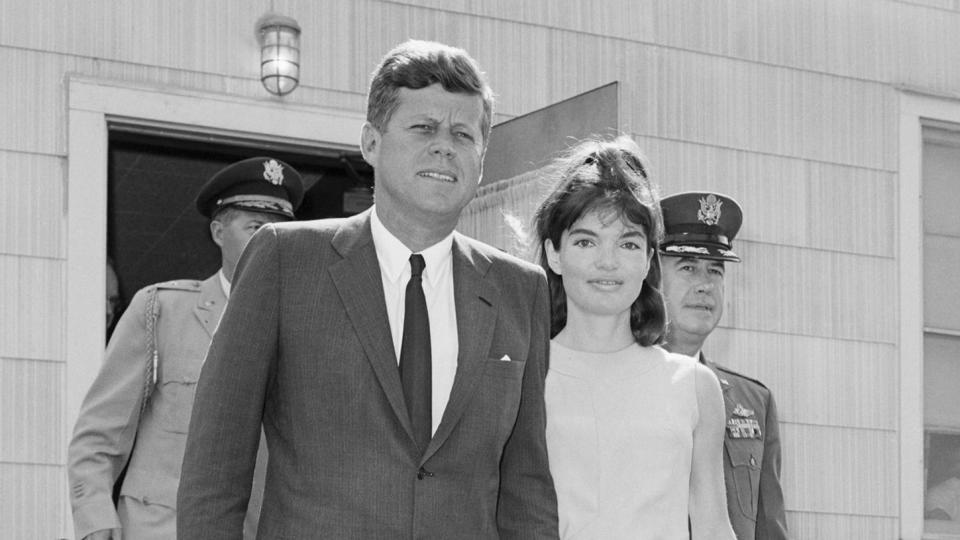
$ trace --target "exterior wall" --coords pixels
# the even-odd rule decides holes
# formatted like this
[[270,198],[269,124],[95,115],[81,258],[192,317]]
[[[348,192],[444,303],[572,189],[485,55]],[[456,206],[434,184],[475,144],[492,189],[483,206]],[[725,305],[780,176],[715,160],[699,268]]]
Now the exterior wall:
[[[649,154],[665,193],[707,187],[738,197],[747,217],[738,245],[745,261],[731,271],[724,326],[707,346],[712,358],[763,380],[778,397],[783,424],[785,488],[791,528],[797,538],[838,539],[898,538],[901,534],[898,393],[901,361],[912,352],[899,349],[898,210],[901,90],[960,99],[960,6],[956,0],[715,0],[522,0],[422,0],[418,1],[332,0],[149,0],[138,2],[45,0],[33,2],[0,1],[0,97],[0,481],[0,536],[18,538],[72,537],[64,471],[66,439],[74,413],[66,397],[77,383],[67,376],[68,271],[72,253],[104,246],[69,246],[67,226],[74,205],[66,193],[77,179],[69,177],[68,74],[264,103],[281,110],[292,105],[362,112],[368,75],[378,58],[396,43],[412,36],[462,45],[483,64],[499,97],[500,119],[528,112],[613,81],[621,82],[620,128],[634,135]],[[253,24],[271,6],[303,27],[302,86],[284,99],[269,97],[257,79],[258,53]],[[90,286],[100,286],[102,275],[91,274]]]

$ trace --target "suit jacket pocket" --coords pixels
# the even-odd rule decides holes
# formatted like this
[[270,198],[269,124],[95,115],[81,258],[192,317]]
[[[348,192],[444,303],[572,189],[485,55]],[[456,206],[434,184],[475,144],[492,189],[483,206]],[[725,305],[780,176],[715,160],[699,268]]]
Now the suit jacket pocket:
[[505,360],[494,358],[489,358],[482,361],[484,366],[484,375],[500,377],[511,379],[522,379],[525,363],[523,360]]

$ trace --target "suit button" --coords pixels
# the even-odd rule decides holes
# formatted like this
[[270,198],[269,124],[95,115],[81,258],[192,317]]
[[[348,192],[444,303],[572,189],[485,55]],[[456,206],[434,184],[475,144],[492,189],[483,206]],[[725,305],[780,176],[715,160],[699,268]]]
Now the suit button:
[[425,478],[431,478],[435,475],[432,472],[428,471],[422,467],[418,470],[417,476],[418,480],[422,480]]

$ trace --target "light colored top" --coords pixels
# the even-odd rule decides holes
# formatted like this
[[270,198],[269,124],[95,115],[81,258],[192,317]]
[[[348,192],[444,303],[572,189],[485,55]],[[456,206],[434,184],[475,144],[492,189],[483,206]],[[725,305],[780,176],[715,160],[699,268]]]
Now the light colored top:
[[[695,538],[734,539],[726,513],[722,469],[723,403],[719,385],[710,370],[685,356],[672,354],[658,347],[642,347],[636,344],[612,353],[588,353],[567,348],[551,342],[550,368],[546,379],[547,441],[549,458],[558,500],[561,539],[688,539],[688,514],[694,525]],[[707,473],[696,479],[699,463],[707,463]]]
[[[452,268],[452,251],[453,233],[440,241],[420,252],[425,261],[422,283],[428,311],[431,347],[432,399],[432,433],[436,432],[447,404],[456,372],[459,345]],[[409,261],[412,252],[382,224],[374,207],[371,216],[371,231],[380,268],[387,313],[398,363],[401,350],[405,312],[405,292],[411,273]]]

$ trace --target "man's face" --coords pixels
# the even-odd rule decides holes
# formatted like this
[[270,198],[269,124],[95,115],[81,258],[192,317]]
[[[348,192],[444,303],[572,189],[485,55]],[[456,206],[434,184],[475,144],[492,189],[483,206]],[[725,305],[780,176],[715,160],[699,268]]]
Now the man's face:
[[106,267],[106,328],[110,327],[119,309],[120,299],[120,293],[117,275],[112,266],[108,264]]
[[362,147],[364,157],[375,169],[375,201],[380,217],[390,222],[413,220],[419,223],[436,223],[440,226],[455,225],[461,210],[473,198],[481,176],[484,145],[481,123],[483,108],[481,96],[448,92],[439,83],[419,89],[400,88],[398,106],[382,131],[369,124],[363,126]]
[[676,343],[702,343],[718,324],[722,314],[724,301],[724,276],[725,270],[723,261],[686,257],[662,256],[662,280],[668,316],[668,341]]
[[286,221],[286,218],[275,214],[255,212],[234,209],[222,217],[215,218],[211,224],[211,231],[214,242],[221,248],[223,267],[228,279],[232,281],[232,274],[246,245],[257,230],[267,223]]

